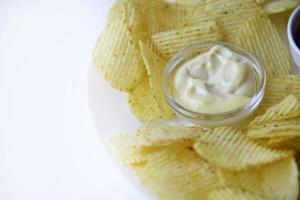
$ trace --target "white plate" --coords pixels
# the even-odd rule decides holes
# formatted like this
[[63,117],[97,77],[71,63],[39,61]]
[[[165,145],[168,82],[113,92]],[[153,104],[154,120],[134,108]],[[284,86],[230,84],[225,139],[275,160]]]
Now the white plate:
[[[131,113],[128,106],[127,101],[127,94],[114,89],[110,86],[108,82],[104,80],[98,70],[92,65],[89,71],[89,97],[90,107],[95,126],[103,142],[103,145],[107,145],[104,140],[110,136],[115,135],[122,133],[130,133],[134,134],[138,128],[142,125]],[[142,192],[151,199],[156,199],[153,194],[151,194],[139,183],[137,178],[130,169],[126,168],[119,163],[111,152],[109,152],[113,161],[118,165],[120,170],[128,177],[135,186],[139,188],[141,192]],[[109,9],[113,1],[109,1],[111,2],[105,4],[103,9]],[[280,32],[280,33],[283,38],[286,38],[284,26]],[[284,19],[280,19],[281,23],[285,20]],[[277,20],[276,16],[273,20]]]

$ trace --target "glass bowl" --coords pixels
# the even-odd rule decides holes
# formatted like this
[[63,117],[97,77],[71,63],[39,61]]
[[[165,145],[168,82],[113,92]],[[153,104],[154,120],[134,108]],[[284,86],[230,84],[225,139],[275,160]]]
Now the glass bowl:
[[[170,60],[164,72],[163,79],[163,89],[166,100],[172,110],[178,115],[193,123],[207,127],[234,125],[240,123],[252,114],[257,108],[261,102],[265,93],[266,77],[264,69],[262,65],[257,58],[247,51],[237,46],[228,43],[218,42],[206,42],[202,43],[195,43],[191,45],[185,49],[181,51]],[[196,112],[185,107],[178,103],[174,97],[172,93],[173,85],[172,81],[175,73],[182,65],[196,57],[198,55],[207,52],[213,45],[222,45],[227,48],[236,53],[248,59],[252,63],[251,68],[254,80],[255,80],[255,93],[246,104],[231,111],[213,114],[203,113]]]

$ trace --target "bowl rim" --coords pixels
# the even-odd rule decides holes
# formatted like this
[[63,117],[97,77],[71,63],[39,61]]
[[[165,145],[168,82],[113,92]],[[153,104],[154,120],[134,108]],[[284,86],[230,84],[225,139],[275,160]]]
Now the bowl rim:
[[290,17],[288,23],[287,30],[288,40],[291,47],[294,52],[300,57],[300,48],[296,43],[295,38],[292,32],[292,29],[296,21],[297,18],[298,20],[298,17],[300,21],[300,5],[299,5],[293,12]]

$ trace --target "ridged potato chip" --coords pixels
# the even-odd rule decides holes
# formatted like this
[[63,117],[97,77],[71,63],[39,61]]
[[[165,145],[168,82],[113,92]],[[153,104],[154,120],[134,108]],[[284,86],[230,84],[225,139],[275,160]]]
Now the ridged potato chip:
[[126,20],[126,1],[124,0],[117,0],[112,6],[108,14],[107,20],[107,24],[115,23],[116,21],[123,22]]
[[[267,82],[266,90],[265,94],[264,99],[261,106],[263,110],[278,103],[284,99],[288,95],[292,94],[297,97],[300,101],[300,76],[298,75],[288,75],[286,76],[282,76],[272,79]],[[260,107],[259,110],[261,109]]]
[[248,126],[257,125],[262,124],[266,122],[271,122],[284,120],[291,119],[296,117],[300,117],[300,102],[294,95],[290,95],[285,98],[279,103],[267,109],[265,113],[261,115],[256,116],[253,121],[250,122]]
[[292,152],[286,151],[279,151],[268,148],[258,144],[249,139],[244,135],[239,130],[228,127],[219,127],[202,134],[197,140],[194,146],[195,151],[202,157],[210,163],[215,166],[220,167],[231,170],[244,170],[250,167],[256,166],[260,166],[266,164],[285,158],[292,154]]
[[259,196],[254,193],[249,192],[239,188],[223,188],[221,189],[217,189],[212,191],[209,195],[207,199],[208,200],[269,200],[265,198]]
[[264,4],[272,0],[255,0],[257,4]]
[[135,47],[138,49],[139,45],[139,41],[141,41],[145,42],[150,38],[150,34],[148,31],[148,25],[147,20],[145,17],[146,5],[144,5],[145,3],[139,0],[126,0],[126,23],[132,37],[132,43],[133,41]]
[[137,174],[141,179],[143,184],[151,191],[155,193],[159,198],[166,200],[198,200],[200,197],[204,199],[209,191],[219,186],[219,183],[213,169],[192,150],[191,144],[181,143],[177,143],[168,146],[152,155],[146,165],[136,170]]
[[238,172],[229,171],[221,169],[220,168],[218,174],[221,174],[221,176],[224,181],[224,187],[238,187],[245,190],[255,193],[268,199],[295,199],[298,194],[298,171],[297,166],[293,157],[289,157],[285,159],[271,164],[260,167]]
[[165,123],[155,122],[146,125],[138,129],[137,134],[137,138],[145,145],[151,146],[152,145],[168,145],[173,143],[197,138],[203,131],[203,127],[188,127],[180,125],[168,125]]
[[121,162],[125,165],[144,165],[148,158],[147,157],[150,153],[154,153],[151,149],[143,148],[139,146],[137,141],[136,136],[127,134],[120,134],[120,135],[112,137],[108,141],[110,145],[112,150],[117,156]]
[[144,16],[147,18],[149,27],[149,32],[152,34],[169,30],[176,28],[185,22],[187,16],[194,8],[194,6],[190,6],[175,4],[169,3],[165,1],[143,1],[143,4],[145,4],[145,8],[147,13],[151,13],[151,14]]
[[176,0],[176,3],[183,5],[194,5],[195,6],[203,1],[204,0]]
[[275,122],[267,123],[255,126],[250,126],[247,130],[247,136],[254,139],[269,138],[276,138],[281,137],[279,138],[286,137],[300,137],[300,121],[299,119],[297,120],[291,120]]
[[164,21],[165,21],[162,28],[159,32],[176,29],[181,26],[185,24],[187,16],[194,8],[194,6],[187,5],[173,4],[169,4],[166,8],[161,11],[166,14],[164,16]]
[[221,168],[217,168],[216,170],[220,181],[222,183],[222,187],[238,187],[241,189],[258,194],[264,196],[265,193],[262,186],[263,182],[263,178],[261,172],[262,171],[258,169],[260,168],[253,168],[245,170],[240,171],[236,171],[226,170]]
[[156,34],[152,36],[154,43],[158,50],[164,57],[168,58],[174,55],[191,44],[197,42],[214,41],[218,41],[222,39],[222,35],[218,28],[216,22],[211,20],[205,22],[194,25],[165,32],[161,32]]
[[[185,24],[190,25],[192,25],[202,23],[208,20],[209,20],[209,18],[206,14],[205,11],[206,7],[206,3],[207,2],[203,1],[200,3],[196,5],[198,6],[193,6],[193,9],[187,14]],[[193,16],[198,16],[198,18],[197,18]]]
[[140,49],[143,60],[147,70],[150,86],[153,95],[157,103],[160,108],[164,113],[164,115],[169,116],[169,118],[171,118],[175,116],[175,115],[170,109],[164,97],[162,85],[163,73],[166,66],[166,62],[157,55],[148,47],[142,42],[140,42]]
[[[204,12],[202,6],[200,6],[200,9],[195,11],[192,16],[187,19],[187,23],[193,24],[201,22],[208,19],[217,21],[217,23],[220,27],[223,32],[225,37],[225,41],[229,42],[233,42],[236,34],[240,26],[250,17],[254,15],[264,13],[263,9],[257,5],[253,0],[230,0],[226,1],[222,0],[210,0],[206,2]],[[206,17],[202,14],[205,13]]]
[[283,136],[285,137],[280,137],[265,139],[266,138],[260,139],[256,139],[257,142],[264,146],[266,146],[274,149],[285,150],[292,150],[295,152],[299,152],[300,150],[300,139],[297,137],[287,136]]
[[292,150],[296,152],[300,152],[300,139],[297,137],[291,138],[291,136],[289,140],[288,141],[288,137],[282,137],[287,140],[279,142],[277,144],[273,144],[272,147],[272,148],[277,149],[288,150]]
[[243,190],[251,192],[268,199],[289,199],[293,200],[297,197],[298,193],[298,171],[297,166],[293,157],[289,157],[280,161],[259,167],[260,168],[253,168],[239,172],[220,169],[216,170],[218,175],[222,181],[223,187],[238,187]]
[[285,159],[272,164],[270,164],[265,167],[263,167],[262,172],[264,182],[263,187],[264,190],[267,197],[268,196],[270,200],[271,199],[280,199],[297,200],[299,191],[299,182],[298,178],[299,174],[298,172],[298,168],[294,157],[289,157]]
[[287,47],[280,37],[275,27],[267,16],[262,15],[258,15],[251,18],[246,22],[242,24],[235,42],[243,48],[252,52],[260,59],[265,69],[268,79],[275,77],[289,74],[291,70],[291,64],[289,54]]
[[97,67],[100,71],[104,78],[110,83],[112,87],[122,91],[129,91],[136,87],[145,75],[146,71],[140,56],[138,52],[132,43],[132,39],[130,33],[127,29],[126,25],[122,22],[117,22],[109,24],[100,36],[97,42],[94,52],[94,62]]
[[264,5],[264,10],[269,14],[274,14],[284,12],[288,10],[290,10],[296,8],[298,4],[299,6],[300,1],[298,0],[274,0]]
[[293,136],[283,136],[285,137],[262,138],[255,139],[255,141],[261,144],[262,145],[273,148],[282,149],[294,150],[297,149],[294,145],[295,145],[295,137]]
[[164,113],[160,108],[156,101],[150,88],[148,80],[144,80],[133,90],[128,94],[128,104],[131,111],[139,120],[145,122],[152,121],[158,119],[165,118]]
[[287,11],[282,13],[271,15],[268,17],[270,18],[272,22],[275,26],[282,40],[282,41],[286,42],[286,44],[288,43],[287,32],[287,27],[290,15],[291,15],[291,11]]

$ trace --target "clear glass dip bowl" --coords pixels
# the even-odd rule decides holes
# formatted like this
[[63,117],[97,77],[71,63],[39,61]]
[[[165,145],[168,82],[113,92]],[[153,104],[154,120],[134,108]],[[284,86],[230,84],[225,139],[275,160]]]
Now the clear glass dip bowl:
[[[257,108],[262,101],[264,95],[266,82],[266,77],[264,69],[260,62],[251,54],[247,51],[237,46],[231,44],[219,42],[205,42],[203,43],[195,43],[191,45],[185,49],[181,51],[171,59],[166,68],[164,72],[163,79],[163,89],[166,100],[172,110],[178,115],[186,119],[191,122],[202,126],[209,127],[220,126],[233,125],[237,125],[251,115]],[[252,63],[251,67],[253,77],[255,81],[255,93],[247,103],[242,106],[230,111],[226,112],[213,114],[203,113],[196,112],[185,107],[179,104],[176,100],[173,95],[173,79],[176,72],[180,67],[200,54],[204,53],[210,50],[214,45],[222,45],[246,58]]]

